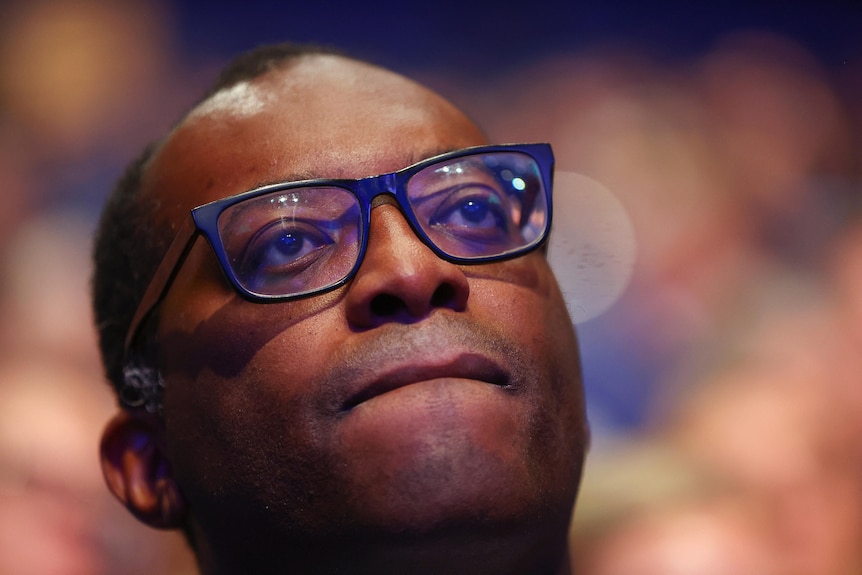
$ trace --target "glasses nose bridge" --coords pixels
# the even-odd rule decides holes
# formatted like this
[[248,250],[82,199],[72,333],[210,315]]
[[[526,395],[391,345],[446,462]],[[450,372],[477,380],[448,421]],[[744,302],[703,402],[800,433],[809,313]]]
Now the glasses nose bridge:
[[358,192],[372,208],[381,202],[377,199],[381,196],[389,196],[396,201],[402,211],[406,208],[401,203],[398,197],[397,189],[398,185],[398,179],[395,173],[388,173],[361,179],[356,182],[356,187]]

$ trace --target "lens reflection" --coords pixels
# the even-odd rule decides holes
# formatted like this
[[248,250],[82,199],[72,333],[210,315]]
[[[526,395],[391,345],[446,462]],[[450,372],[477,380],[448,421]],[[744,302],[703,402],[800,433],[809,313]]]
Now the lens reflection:
[[234,205],[223,212],[219,219],[219,235],[228,240],[223,243],[233,271],[241,285],[255,294],[265,295],[298,294],[325,288],[343,279],[352,269],[358,257],[361,235],[361,220],[360,205],[356,197],[348,190],[335,187],[309,187],[264,195]]
[[431,242],[450,256],[461,258],[479,258],[502,255],[519,250],[540,240],[547,226],[547,205],[538,166],[533,158],[523,153],[503,152],[462,157],[427,167],[413,176],[407,184],[407,193],[411,207],[421,228]]

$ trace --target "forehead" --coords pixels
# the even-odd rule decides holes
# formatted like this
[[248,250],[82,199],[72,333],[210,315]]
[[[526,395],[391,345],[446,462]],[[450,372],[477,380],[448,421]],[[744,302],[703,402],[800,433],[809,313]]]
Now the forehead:
[[481,131],[450,103],[414,82],[383,69],[334,56],[307,56],[285,67],[223,90],[195,108],[167,139],[148,166],[140,192],[145,196],[153,196],[160,208],[157,217],[175,224],[192,208],[269,182],[320,177],[357,178],[395,170],[439,152],[487,143]]

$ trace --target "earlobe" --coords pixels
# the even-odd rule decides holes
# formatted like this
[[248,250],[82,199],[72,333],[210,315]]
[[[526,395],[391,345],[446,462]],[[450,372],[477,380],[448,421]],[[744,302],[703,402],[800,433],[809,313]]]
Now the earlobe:
[[186,503],[172,475],[170,463],[162,449],[160,440],[161,434],[160,423],[151,420],[153,416],[132,414],[124,410],[117,414],[108,424],[103,432],[100,449],[101,466],[109,488],[118,499],[141,521],[155,528],[178,528],[183,526],[186,515]]

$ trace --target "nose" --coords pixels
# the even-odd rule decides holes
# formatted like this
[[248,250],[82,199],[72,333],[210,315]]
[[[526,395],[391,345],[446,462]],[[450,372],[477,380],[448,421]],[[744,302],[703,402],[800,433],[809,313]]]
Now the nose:
[[389,322],[409,323],[419,320],[437,309],[465,310],[469,294],[469,285],[466,277],[459,267],[440,258],[418,238],[397,206],[389,203],[373,208],[365,257],[356,275],[349,285],[346,300],[348,321],[357,328],[371,328]]

